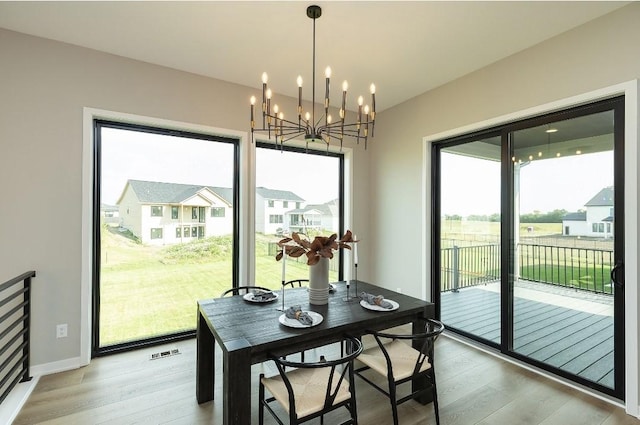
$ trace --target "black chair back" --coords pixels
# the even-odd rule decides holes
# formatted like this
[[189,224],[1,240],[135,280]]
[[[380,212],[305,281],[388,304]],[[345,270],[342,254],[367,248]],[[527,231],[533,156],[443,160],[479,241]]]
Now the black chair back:
[[267,288],[256,286],[238,286],[238,287],[227,289],[219,296],[222,297],[233,295],[244,295],[253,291],[259,290],[261,291],[270,292],[271,290]]

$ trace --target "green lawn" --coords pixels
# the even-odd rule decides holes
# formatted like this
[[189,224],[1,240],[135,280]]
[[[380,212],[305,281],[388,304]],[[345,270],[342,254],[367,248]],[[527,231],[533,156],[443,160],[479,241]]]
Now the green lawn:
[[610,284],[610,277],[611,267],[606,265],[599,265],[595,268],[587,266],[583,267],[560,267],[541,263],[534,266],[524,266],[520,268],[520,275],[521,279],[550,283],[556,285],[582,289],[602,293],[612,294],[612,288]]
[[[209,238],[186,244],[163,247],[150,247],[139,244],[127,232],[121,233],[115,228],[104,227],[102,233],[100,285],[100,346],[104,346],[194,329],[196,324],[196,300],[216,297],[232,285],[232,272],[231,237]],[[256,235],[256,284],[280,290],[282,275],[282,263],[275,261],[274,257],[268,254],[268,242],[278,240],[272,236]],[[288,259],[286,266],[286,279],[308,278],[308,266],[301,260]],[[331,278],[337,281],[337,272],[331,272]]]

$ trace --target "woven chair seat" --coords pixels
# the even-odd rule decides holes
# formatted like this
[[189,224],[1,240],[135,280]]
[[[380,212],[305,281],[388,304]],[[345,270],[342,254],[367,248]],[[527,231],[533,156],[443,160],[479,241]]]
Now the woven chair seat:
[[[325,398],[325,394],[329,377],[330,369],[326,368],[321,368],[317,369],[299,369],[286,373],[292,385],[295,397],[296,411],[298,417],[304,417],[320,411],[324,408]],[[263,384],[289,414],[289,398],[287,389],[280,375],[262,379]],[[334,404],[337,404],[349,399],[351,395],[348,381],[343,381],[340,386]]]
[[[387,351],[391,360],[393,371],[395,381],[401,380],[413,375],[417,360],[420,352],[409,345],[399,340],[396,340],[384,345]],[[388,369],[385,357],[381,349],[377,345],[363,351],[358,360],[368,366],[373,370],[387,378]],[[422,365],[419,372],[427,371],[432,365],[426,360]]]

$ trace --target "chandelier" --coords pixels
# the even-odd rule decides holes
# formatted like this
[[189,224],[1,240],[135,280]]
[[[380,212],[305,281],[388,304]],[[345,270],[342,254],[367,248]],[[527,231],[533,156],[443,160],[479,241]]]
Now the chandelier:
[[339,141],[341,151],[345,136],[356,140],[357,144],[363,141],[366,150],[368,137],[374,138],[375,110],[375,85],[371,84],[370,88],[371,98],[371,107],[364,105],[363,97],[359,96],[357,102],[358,108],[355,122],[346,122],[346,102],[348,83],[344,81],[342,87],[342,99],[340,108],[338,112],[339,118],[335,122],[329,112],[330,102],[330,88],[331,68],[327,67],[325,71],[325,84],[324,113],[316,119],[316,86],[315,82],[316,70],[316,20],[320,17],[322,12],[320,7],[316,5],[308,6],[306,13],[313,21],[313,31],[312,98],[311,111],[304,111],[302,104],[302,76],[297,76],[298,94],[297,121],[284,118],[284,114],[275,103],[272,108],[273,91],[267,86],[268,78],[266,71],[262,75],[262,128],[255,128],[255,110],[256,96],[251,96],[251,130],[252,144],[254,139],[254,132],[260,132],[267,133],[269,138],[274,137],[276,142],[282,145],[289,140],[304,136],[308,148],[309,143],[318,142],[326,143],[328,151],[332,138]]

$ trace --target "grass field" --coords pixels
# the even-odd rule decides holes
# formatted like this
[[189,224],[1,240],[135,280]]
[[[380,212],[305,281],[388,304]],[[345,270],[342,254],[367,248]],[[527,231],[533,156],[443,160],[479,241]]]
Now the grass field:
[[[196,324],[196,300],[216,297],[232,286],[232,250],[230,237],[214,237],[185,244],[164,247],[142,246],[127,232],[119,232],[117,227],[104,227],[101,234],[100,309],[100,346],[104,346],[194,329]],[[276,262],[273,256],[268,255],[268,243],[278,239],[272,236],[256,235],[256,284],[280,290],[282,275],[282,262]],[[286,267],[286,279],[308,278],[308,265],[288,259]],[[332,272],[331,279],[337,280],[337,272]]]

